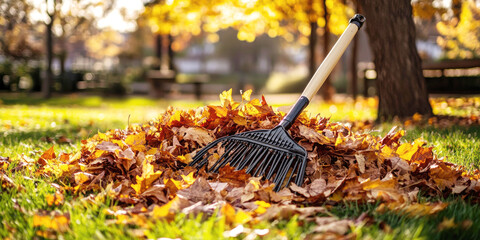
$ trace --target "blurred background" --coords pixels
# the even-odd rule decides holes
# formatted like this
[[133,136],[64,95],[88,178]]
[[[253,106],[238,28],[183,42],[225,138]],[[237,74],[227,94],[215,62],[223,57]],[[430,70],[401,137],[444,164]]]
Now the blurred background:
[[[253,89],[255,94],[300,93],[313,72],[348,24],[348,19],[358,12],[364,12],[355,0],[217,0],[25,0],[0,0],[0,96],[37,95],[47,99],[53,95],[76,94],[111,96],[148,96],[154,98],[182,98],[186,96],[201,99],[231,88],[238,94],[240,90]],[[422,66],[429,93],[452,94],[479,94],[480,81],[480,0],[412,0],[411,4],[417,51],[423,62]],[[339,93],[349,97],[377,95],[376,75],[370,41],[366,31],[360,31],[345,53],[320,94],[326,101]]]

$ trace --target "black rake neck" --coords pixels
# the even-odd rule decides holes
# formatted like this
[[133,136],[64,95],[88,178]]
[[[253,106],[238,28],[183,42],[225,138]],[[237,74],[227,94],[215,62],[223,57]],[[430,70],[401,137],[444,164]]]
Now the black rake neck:
[[279,125],[283,127],[286,131],[287,130],[292,126],[294,122],[303,110],[309,103],[309,99],[305,96],[301,96],[285,117],[282,120]]

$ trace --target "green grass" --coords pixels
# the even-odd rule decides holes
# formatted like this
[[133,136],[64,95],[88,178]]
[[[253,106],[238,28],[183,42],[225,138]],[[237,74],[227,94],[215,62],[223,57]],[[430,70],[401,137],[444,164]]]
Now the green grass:
[[[0,110],[0,156],[9,157],[16,163],[21,155],[36,159],[47,149],[55,144],[55,152],[74,152],[80,149],[80,141],[100,132],[116,128],[124,128],[130,123],[140,123],[153,119],[170,105],[182,108],[191,108],[205,105],[205,102],[167,101],[140,98],[124,99],[106,99],[98,97],[67,97],[42,100],[26,97],[19,99],[1,99]],[[55,193],[54,183],[56,179],[36,176],[27,170],[13,174],[14,162],[6,171],[16,184],[24,186],[24,190],[0,187],[0,238],[23,239],[31,239],[36,237],[36,231],[43,229],[33,227],[33,215],[40,210],[52,210],[70,214],[70,229],[62,234],[63,239],[130,239],[136,236],[137,227],[116,223],[114,218],[105,212],[116,204],[107,198],[98,204],[88,204],[79,197],[66,194],[64,204],[56,207],[48,206],[45,199],[46,195]],[[340,218],[357,219],[362,213],[366,213],[374,219],[373,223],[351,229],[361,239],[470,239],[480,234],[480,205],[457,198],[451,197],[446,199],[435,199],[449,202],[449,206],[443,211],[434,216],[418,217],[409,217],[391,212],[381,214],[375,211],[377,204],[364,204],[342,203],[330,209],[331,213]],[[469,169],[477,169],[480,161],[480,126],[463,127],[456,126],[444,129],[414,127],[408,129],[403,141],[411,141],[422,136],[430,145],[435,146],[434,151],[440,157],[448,156],[448,161],[464,165]],[[147,233],[147,237],[152,238],[166,237],[188,239],[226,239],[223,233],[227,228],[225,220],[220,217],[187,216],[177,215],[173,221],[168,222],[162,221],[150,222],[151,229]],[[335,105],[315,102],[309,108],[312,115],[320,112],[324,116],[331,116],[333,120],[374,119],[376,110],[366,102],[358,104],[348,103]],[[270,234],[264,239],[302,239],[311,229],[311,225],[303,225],[296,217],[289,220],[259,223],[254,228],[270,228]],[[454,219],[455,227],[441,230],[438,225],[445,219]],[[391,128],[393,124],[384,124],[373,133],[383,135]],[[61,136],[70,139],[71,143],[60,143]],[[466,228],[461,225],[471,220],[471,226]],[[287,103],[272,103],[276,106],[281,106]],[[244,238],[247,234],[241,234],[237,238]]]

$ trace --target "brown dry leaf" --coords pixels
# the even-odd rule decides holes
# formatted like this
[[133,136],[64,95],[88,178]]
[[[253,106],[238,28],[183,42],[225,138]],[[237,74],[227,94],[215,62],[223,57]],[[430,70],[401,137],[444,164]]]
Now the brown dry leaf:
[[323,194],[327,186],[326,182],[324,179],[320,178],[316,179],[308,186],[308,192],[310,196],[317,196]]
[[361,174],[365,173],[365,156],[364,156],[360,154],[355,154],[355,158],[358,164],[359,170]]
[[250,174],[247,174],[245,168],[244,170],[236,171],[234,167],[228,165],[219,169],[219,173],[217,179],[222,182],[226,182],[231,184],[233,186],[244,186],[244,185],[248,180],[251,176]]
[[207,180],[202,177],[200,177],[196,179],[196,180],[192,185],[185,189],[182,189],[177,192],[177,196],[181,198],[186,199],[194,203],[201,201],[201,202],[206,203],[212,202],[215,199],[216,195],[214,191],[212,189],[207,181]]
[[114,143],[107,141],[103,141],[105,142],[102,142],[97,145],[96,144],[96,149],[105,151],[114,153],[116,150],[120,150],[121,149],[120,146]]
[[188,140],[197,142],[200,146],[205,146],[214,140],[214,138],[210,135],[209,131],[205,130],[205,129],[197,127],[191,127],[184,130],[184,140]]
[[144,198],[151,197],[152,197],[156,199],[155,203],[167,203],[168,201],[168,199],[163,191],[165,188],[164,186],[158,185],[153,185],[153,186],[149,188],[142,193],[141,193],[140,197],[146,197]]

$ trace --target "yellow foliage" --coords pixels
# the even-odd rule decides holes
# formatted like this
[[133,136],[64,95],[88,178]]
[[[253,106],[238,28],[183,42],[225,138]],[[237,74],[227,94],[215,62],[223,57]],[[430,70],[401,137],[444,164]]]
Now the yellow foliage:
[[[325,26],[323,5],[319,1],[311,2],[300,0],[264,0],[250,1],[238,0],[228,1],[224,0],[216,1],[202,1],[178,0],[176,1],[168,1],[146,7],[144,15],[147,18],[153,32],[160,34],[170,34],[176,38],[172,47],[176,50],[180,50],[185,47],[191,35],[198,35],[202,32],[210,33],[206,35],[208,41],[215,42],[219,40],[218,35],[212,33],[232,27],[238,30],[237,39],[244,41],[253,42],[258,35],[267,34],[271,37],[281,36],[287,41],[297,41],[302,44],[307,44],[305,36],[310,36],[310,22],[317,21],[320,28]],[[326,3],[329,15],[329,29],[334,34],[341,34],[348,24],[347,19],[354,14],[353,10],[338,0],[327,0]]]
[[455,18],[445,21],[439,22],[436,27],[438,31],[442,36],[437,39],[437,43],[446,50],[446,58],[472,58],[480,56],[480,8],[471,1],[465,1],[462,5],[461,11],[459,19]]

